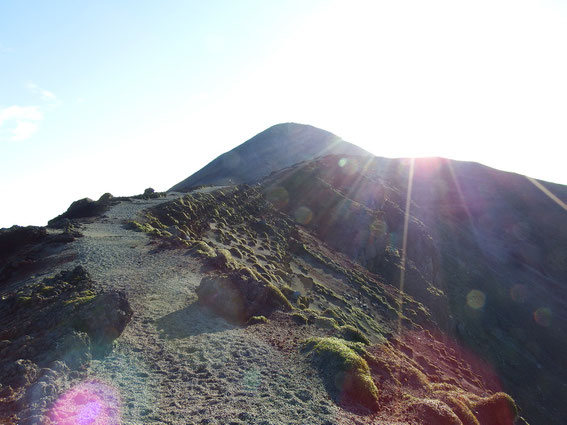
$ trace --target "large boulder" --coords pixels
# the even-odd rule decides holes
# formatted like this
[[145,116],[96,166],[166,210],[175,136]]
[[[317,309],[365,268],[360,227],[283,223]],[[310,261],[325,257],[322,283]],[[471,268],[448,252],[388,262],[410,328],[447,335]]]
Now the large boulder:
[[133,312],[131,308],[124,292],[112,291],[113,292],[102,293],[78,310],[75,320],[75,327],[79,330],[86,332],[89,336],[91,340],[91,349],[95,355],[100,354],[106,354],[112,347],[112,343],[122,332],[132,317]]
[[239,270],[227,274],[207,276],[202,279],[199,286],[196,290],[200,303],[205,305],[218,314],[230,321],[244,323],[253,316],[267,316],[276,310],[290,311],[293,307],[278,288],[262,279],[254,273],[246,270]]

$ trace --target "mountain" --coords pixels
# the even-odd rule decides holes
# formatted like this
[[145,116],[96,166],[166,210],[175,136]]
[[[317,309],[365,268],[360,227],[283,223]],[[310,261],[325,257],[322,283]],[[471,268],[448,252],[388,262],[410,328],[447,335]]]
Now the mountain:
[[[281,166],[252,179],[236,167],[233,175],[220,159],[212,162],[184,189],[187,193],[146,191],[140,196],[78,200],[46,227],[0,229],[0,423],[44,423],[343,424],[507,425],[532,423],[563,424],[567,418],[566,341],[567,223],[567,188],[472,163],[437,158],[387,159],[359,153],[298,156],[295,164],[278,165],[268,146],[281,153],[281,137],[274,142],[262,132],[263,162]],[[241,148],[255,138],[237,148],[240,162],[251,163],[262,158]],[[290,124],[266,130],[300,128]],[[243,178],[248,184],[228,185]]]
[[219,185],[249,183],[254,183],[273,172],[292,165],[299,162],[330,154],[345,154],[367,156],[372,156],[368,152],[354,145],[344,141],[332,133],[307,125],[292,123],[285,123],[272,126],[232,150],[221,155],[203,168],[186,179],[172,187],[169,191],[179,191],[183,192],[193,187],[201,185]]

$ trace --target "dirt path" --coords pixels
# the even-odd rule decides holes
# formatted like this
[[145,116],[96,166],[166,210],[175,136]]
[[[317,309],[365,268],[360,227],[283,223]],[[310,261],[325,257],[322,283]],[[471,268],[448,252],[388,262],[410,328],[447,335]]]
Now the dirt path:
[[136,201],[119,203],[107,213],[107,217],[86,225],[83,231],[85,236],[76,242],[78,264],[83,264],[95,280],[106,288],[126,291],[134,312],[132,320],[116,343],[113,352],[101,360],[93,360],[88,373],[90,379],[95,379],[115,389],[121,398],[123,423],[128,424],[337,424],[337,410],[316,377],[306,378],[303,364],[294,358],[285,355],[243,329],[230,324],[196,304],[195,289],[201,278],[199,261],[180,250],[155,250],[146,234],[127,230],[123,225],[124,221],[133,219],[140,211],[163,200]]

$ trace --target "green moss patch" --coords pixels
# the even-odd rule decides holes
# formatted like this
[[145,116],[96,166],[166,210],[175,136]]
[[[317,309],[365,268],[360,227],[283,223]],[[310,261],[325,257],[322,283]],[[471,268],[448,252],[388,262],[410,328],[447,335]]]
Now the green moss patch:
[[365,353],[363,345],[359,343],[349,342],[338,338],[330,337],[328,338],[310,338],[304,343],[302,351],[308,354],[313,364],[319,371],[330,394],[338,403],[363,407],[375,411],[378,407],[378,390],[371,376],[367,362],[362,357]]
[[319,328],[324,329],[337,329],[339,328],[337,323],[334,319],[322,316],[315,316],[312,320],[312,324]]
[[202,256],[206,258],[212,258],[216,257],[216,253],[214,249],[207,244],[206,242],[202,241],[197,241],[191,246],[190,250],[194,252],[198,255]]
[[87,303],[94,299],[97,295],[83,295],[85,296],[81,296],[74,298],[69,299],[65,301],[64,300],[64,305],[68,305],[73,304],[78,305]]
[[358,329],[351,325],[345,325],[340,327],[341,335],[342,338],[348,341],[359,342],[369,346],[370,342],[369,339]]
[[268,323],[268,319],[264,316],[252,316],[247,322],[248,325],[261,324],[263,324]]

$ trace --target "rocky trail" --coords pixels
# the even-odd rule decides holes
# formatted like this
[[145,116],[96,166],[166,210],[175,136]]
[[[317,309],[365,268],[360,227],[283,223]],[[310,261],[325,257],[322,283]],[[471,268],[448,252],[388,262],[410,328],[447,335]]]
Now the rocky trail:
[[91,362],[86,379],[99,381],[115,389],[120,396],[123,424],[278,424],[331,423],[336,408],[316,379],[307,380],[297,359],[281,353],[243,328],[233,326],[196,303],[195,290],[202,276],[200,261],[182,252],[156,250],[146,234],[128,230],[123,224],[142,210],[164,200],[122,202],[107,212],[106,217],[85,225],[81,232],[85,235],[75,242],[78,264],[84,264],[93,278],[107,289],[126,291],[134,313],[131,321],[117,340],[113,351],[106,357]]

